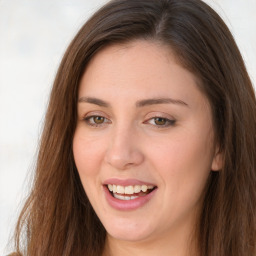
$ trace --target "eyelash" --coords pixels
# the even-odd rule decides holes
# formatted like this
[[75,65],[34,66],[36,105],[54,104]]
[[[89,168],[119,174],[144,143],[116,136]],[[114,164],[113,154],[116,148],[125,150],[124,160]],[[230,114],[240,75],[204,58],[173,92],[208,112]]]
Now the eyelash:
[[[152,125],[157,127],[158,128],[163,128],[171,126],[174,126],[176,122],[176,120],[172,119],[173,120],[164,117],[158,116],[154,117],[153,117],[147,120],[145,123],[150,123],[151,120],[152,122],[152,119],[155,124],[152,124]],[[156,125],[156,120],[159,119],[162,121],[164,121],[164,124],[163,125],[157,124]]]
[[[172,119],[173,120],[164,117],[156,116],[154,117],[153,117],[144,122],[146,124],[150,124],[158,128],[163,128],[171,126],[174,126],[176,122],[176,120]],[[108,119],[102,116],[98,115],[91,115],[93,116],[88,116],[82,119],[90,126],[95,127],[97,127],[95,128],[105,125],[106,123],[110,123],[112,122]],[[104,119],[103,122],[98,124],[93,121],[91,121],[95,118],[102,118]],[[165,123],[161,125],[155,123],[157,119],[159,119]],[[152,119],[155,124],[150,123],[150,121],[152,121]]]
[[[89,126],[96,127],[102,126],[107,123],[110,123],[111,123],[110,119],[108,122],[106,122],[107,119],[108,121],[108,119],[102,116],[98,115],[91,115],[93,116],[88,116],[83,119]],[[103,118],[104,120],[104,122],[99,124],[95,123],[95,121],[93,122],[89,120],[93,119],[95,118]]]

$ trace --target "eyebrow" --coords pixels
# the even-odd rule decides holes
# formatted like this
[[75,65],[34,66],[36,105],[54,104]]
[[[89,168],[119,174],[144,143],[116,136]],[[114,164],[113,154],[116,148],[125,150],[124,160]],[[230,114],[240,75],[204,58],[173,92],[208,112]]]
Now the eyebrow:
[[153,99],[149,99],[141,100],[137,102],[136,103],[136,107],[142,107],[150,105],[161,104],[176,104],[180,105],[187,106],[189,105],[183,101],[177,99],[167,98],[151,98]]
[[[150,99],[140,100],[136,102],[136,107],[142,107],[151,105],[162,104],[176,104],[184,106],[188,106],[188,104],[183,101],[178,99],[166,98],[154,98]],[[91,97],[80,97],[78,101],[80,104],[81,102],[94,104],[103,107],[110,107],[110,104],[103,100],[97,98]]]
[[78,102],[81,103],[81,102],[94,104],[102,107],[109,107],[110,105],[110,104],[100,99],[91,97],[83,97],[79,98]]

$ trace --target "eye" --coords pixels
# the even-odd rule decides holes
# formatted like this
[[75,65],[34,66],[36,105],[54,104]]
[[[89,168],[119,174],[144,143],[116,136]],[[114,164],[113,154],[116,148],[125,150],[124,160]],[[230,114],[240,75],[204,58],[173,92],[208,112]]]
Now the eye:
[[100,116],[94,116],[90,118],[93,122],[93,123],[97,124],[101,124],[104,123],[105,118]]
[[146,122],[148,123],[155,126],[162,127],[166,127],[171,126],[175,124],[176,120],[171,120],[167,118],[161,117],[154,117],[150,119]]
[[111,123],[109,122],[111,121],[106,118],[102,116],[98,116],[94,115],[95,116],[88,116],[84,118],[85,121],[88,125],[96,127],[102,125],[104,125],[106,123]]

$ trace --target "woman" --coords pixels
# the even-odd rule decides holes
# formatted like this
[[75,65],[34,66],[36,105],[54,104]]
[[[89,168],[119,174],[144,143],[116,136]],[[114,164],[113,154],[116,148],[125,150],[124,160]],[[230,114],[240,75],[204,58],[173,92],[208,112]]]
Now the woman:
[[83,26],[69,46],[60,65],[52,90],[41,141],[33,188],[20,216],[16,231],[16,251],[22,255],[215,255],[250,256],[255,255],[256,205],[256,104],[254,91],[238,49],[227,27],[216,13],[201,0],[114,0],[105,5]]

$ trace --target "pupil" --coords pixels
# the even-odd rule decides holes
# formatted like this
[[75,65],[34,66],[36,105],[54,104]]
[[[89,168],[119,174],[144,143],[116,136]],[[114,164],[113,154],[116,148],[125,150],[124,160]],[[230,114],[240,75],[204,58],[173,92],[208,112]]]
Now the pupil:
[[94,122],[97,124],[99,124],[103,123],[104,119],[103,117],[97,116],[95,117],[94,118]]
[[165,118],[156,118],[155,121],[156,124],[159,125],[164,125],[166,122]]

